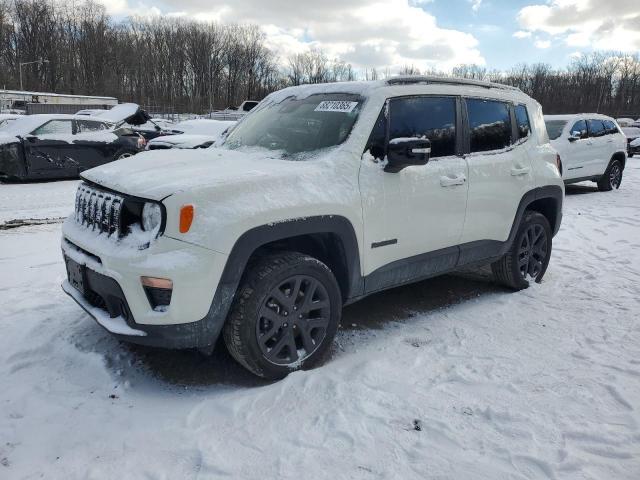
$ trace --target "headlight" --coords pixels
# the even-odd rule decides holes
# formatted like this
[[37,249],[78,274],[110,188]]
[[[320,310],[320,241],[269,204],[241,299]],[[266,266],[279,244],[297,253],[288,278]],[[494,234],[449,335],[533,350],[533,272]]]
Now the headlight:
[[146,202],[143,207],[142,212],[142,227],[144,231],[150,232],[155,231],[157,232],[160,228],[162,220],[162,212],[161,208],[159,204],[154,202]]

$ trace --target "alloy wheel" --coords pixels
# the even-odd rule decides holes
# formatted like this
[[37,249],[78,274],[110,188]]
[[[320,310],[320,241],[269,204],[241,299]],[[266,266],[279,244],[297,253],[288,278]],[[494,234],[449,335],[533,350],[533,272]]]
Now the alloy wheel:
[[331,308],[328,294],[326,288],[316,278],[306,275],[295,275],[282,282],[270,291],[260,309],[258,321],[256,325],[256,336],[259,347],[266,360],[277,365],[296,365],[316,351],[323,341],[326,335],[331,313]]
[[548,244],[547,233],[542,225],[536,223],[529,226],[525,231],[522,237],[518,250],[518,266],[520,274],[525,280],[529,277],[535,280],[542,271],[548,254]]
[[609,174],[609,179],[610,185],[612,189],[615,188],[615,189],[619,188],[621,182],[622,172],[621,168],[620,167],[616,162],[612,167]]

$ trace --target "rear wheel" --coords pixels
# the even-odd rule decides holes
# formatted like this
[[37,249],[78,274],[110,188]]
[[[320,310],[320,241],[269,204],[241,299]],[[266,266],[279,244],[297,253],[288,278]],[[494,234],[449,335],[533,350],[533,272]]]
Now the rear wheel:
[[622,180],[623,170],[622,163],[618,160],[613,160],[609,165],[602,177],[601,176],[597,183],[599,191],[609,191],[619,188]]
[[116,160],[120,160],[131,157],[135,154],[132,152],[122,152],[118,154],[117,154],[115,158]]
[[516,290],[527,288],[530,280],[540,283],[549,264],[552,247],[552,234],[550,225],[546,217],[538,212],[532,211],[526,211],[518,229],[515,239],[508,252],[500,259],[491,265],[493,273],[499,282]]
[[302,368],[310,368],[317,364],[328,350],[335,335],[341,316],[341,296],[335,277],[326,265],[314,258],[298,253],[284,253],[274,256],[265,257],[250,268],[243,281],[236,300],[223,331],[224,340],[231,355],[241,364],[253,373],[264,378],[275,379],[282,378],[292,371]]

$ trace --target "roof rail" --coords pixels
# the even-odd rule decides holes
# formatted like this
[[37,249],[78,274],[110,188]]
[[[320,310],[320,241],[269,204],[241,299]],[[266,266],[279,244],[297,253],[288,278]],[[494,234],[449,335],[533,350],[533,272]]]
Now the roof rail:
[[424,84],[438,84],[465,85],[476,86],[490,89],[493,88],[498,89],[520,91],[517,87],[491,82],[485,81],[452,77],[425,76],[421,75],[414,75],[410,76],[398,76],[392,77],[386,80],[386,85],[401,85]]

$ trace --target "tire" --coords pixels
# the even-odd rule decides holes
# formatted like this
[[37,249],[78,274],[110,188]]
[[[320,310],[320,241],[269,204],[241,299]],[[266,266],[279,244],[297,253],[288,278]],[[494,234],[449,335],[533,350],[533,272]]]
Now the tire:
[[[522,219],[513,243],[505,255],[490,266],[498,282],[514,290],[521,290],[529,287],[529,278],[540,284],[547,269],[552,249],[552,233],[550,225],[546,217],[539,212],[527,210]],[[530,249],[533,242],[534,249]]]
[[[342,303],[341,294],[336,280],[330,269],[317,259],[297,252],[285,252],[263,258],[250,266],[242,281],[233,306],[223,330],[224,341],[232,357],[254,374],[267,379],[279,379],[298,369],[308,369],[318,364],[329,350],[341,319]],[[311,305],[305,299],[310,292]]]
[[131,157],[135,155],[135,152],[125,151],[120,151],[122,152],[118,152],[114,157],[116,161]]
[[622,180],[623,171],[623,167],[619,159],[611,161],[604,174],[598,179],[597,183],[599,191],[610,191],[619,188]]

